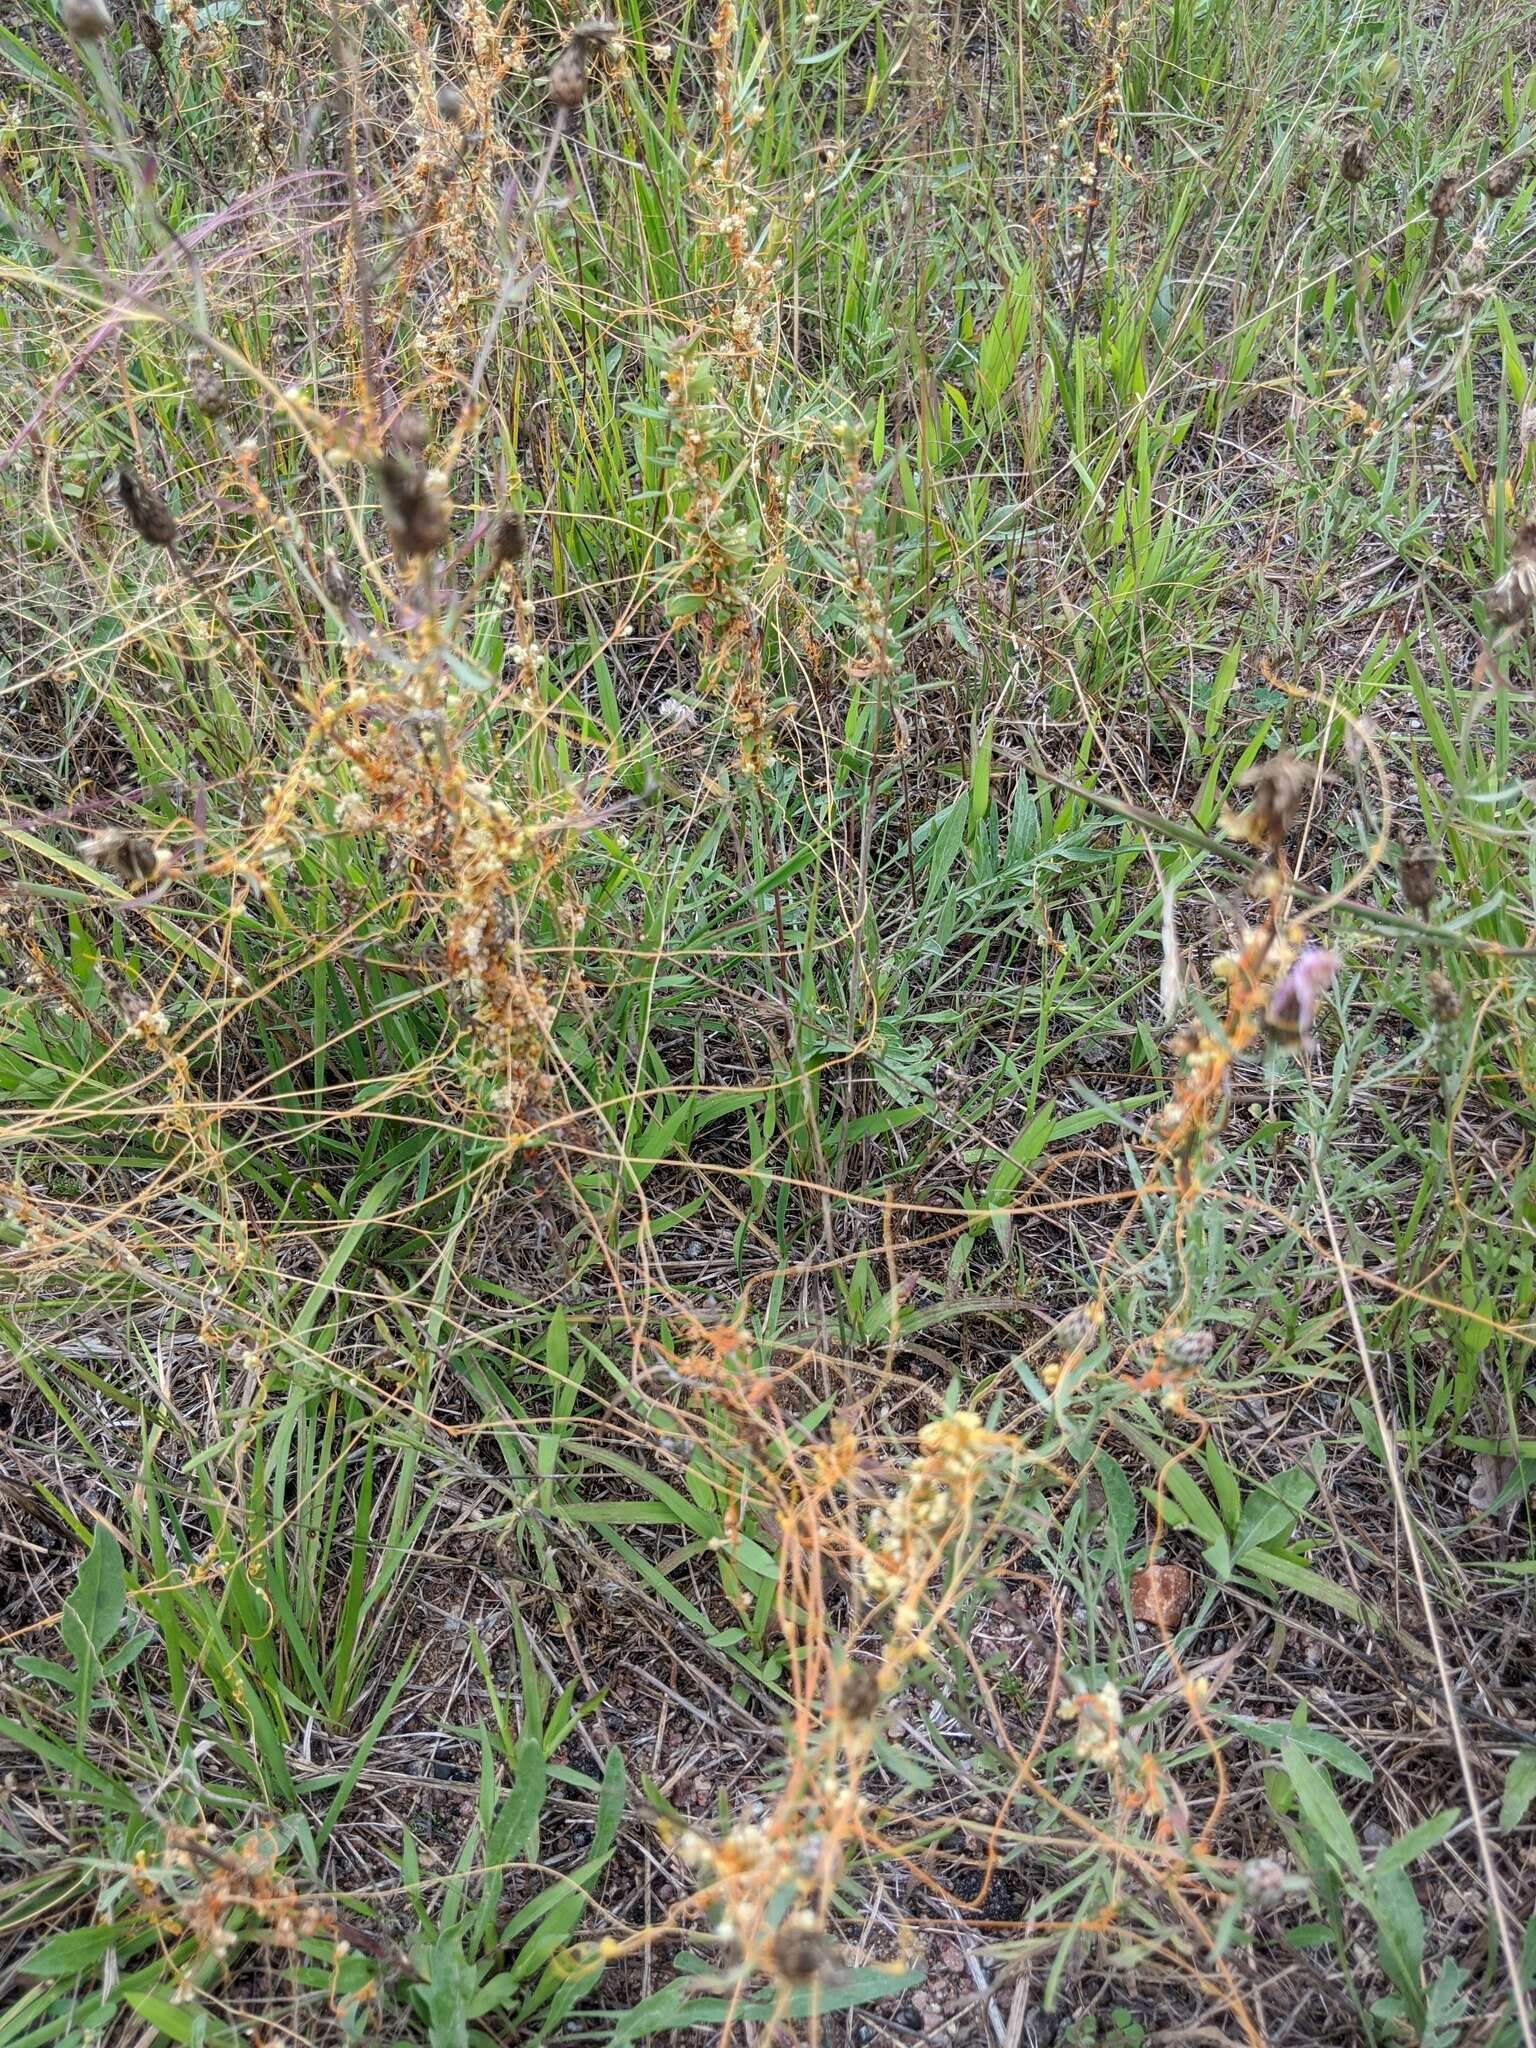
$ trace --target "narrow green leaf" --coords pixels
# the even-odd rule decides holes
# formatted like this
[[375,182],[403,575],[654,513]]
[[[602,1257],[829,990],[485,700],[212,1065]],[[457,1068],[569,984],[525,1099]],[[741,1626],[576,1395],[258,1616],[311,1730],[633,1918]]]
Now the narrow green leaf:
[[1377,1872],[1404,1869],[1418,1857],[1437,1845],[1449,1835],[1461,1818],[1461,1809],[1451,1806],[1417,1824],[1380,1851],[1373,1866]]
[[1506,1776],[1498,1823],[1503,1830],[1520,1826],[1536,1795],[1536,1747],[1521,1748],[1511,1761]]
[[123,1937],[123,1930],[113,1925],[93,1925],[66,1931],[53,1936],[19,1963],[22,1974],[38,1977],[71,1977],[94,1967]]
[[122,1550],[115,1535],[105,1525],[98,1522],[90,1550],[82,1564],[75,1588],[66,1604],[66,1613],[71,1617],[98,1658],[121,1623],[127,1601]]
[[1364,1877],[1364,1860],[1352,1826],[1325,1772],[1308,1758],[1294,1741],[1288,1740],[1281,1745],[1282,1764],[1294,1790],[1302,1817],[1318,1836],[1332,1859],[1357,1879]]
[[1416,2015],[1423,2007],[1422,1971],[1425,1935],[1423,1915],[1412,1882],[1399,1870],[1377,1870],[1370,1891],[1370,1904],[1378,1935],[1378,1953],[1388,1976]]

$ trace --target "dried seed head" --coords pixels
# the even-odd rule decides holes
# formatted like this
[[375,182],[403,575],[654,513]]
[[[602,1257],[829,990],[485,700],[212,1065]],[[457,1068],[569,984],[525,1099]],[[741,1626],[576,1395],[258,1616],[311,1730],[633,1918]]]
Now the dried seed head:
[[1480,282],[1485,275],[1487,266],[1488,245],[1486,237],[1480,233],[1473,236],[1456,265],[1456,280],[1463,290]]
[[428,446],[431,430],[427,417],[418,407],[407,407],[399,415],[394,427],[393,440],[396,447],[408,456],[421,457]]
[[575,35],[560,54],[551,69],[548,82],[548,98],[558,109],[571,110],[578,108],[584,99],[587,85],[589,43],[584,39]]
[[1536,522],[1525,522],[1515,537],[1505,571],[1487,594],[1485,602],[1490,620],[1497,628],[1511,628],[1523,624],[1536,608]]
[[462,127],[468,110],[467,103],[461,90],[453,82],[446,80],[440,84],[435,97],[435,106],[440,117],[453,126]]
[[1486,174],[1485,189],[1489,199],[1501,199],[1510,195],[1521,184],[1525,171],[1525,162],[1522,157],[1516,156],[1501,164],[1496,165]]
[[1256,845],[1278,852],[1296,816],[1303,798],[1312,785],[1315,770],[1286,748],[1254,765],[1238,778],[1238,788],[1253,792],[1251,806],[1243,821],[1243,836]]
[[349,581],[335,552],[328,549],[323,559],[321,581],[325,595],[337,609],[345,609],[350,605],[352,593]]
[[438,473],[424,471],[418,463],[407,464],[388,452],[378,459],[377,469],[384,508],[386,529],[397,557],[403,561],[429,556],[439,549],[447,536],[446,484]]
[[810,1982],[820,1974],[830,1956],[830,1946],[825,1935],[813,1923],[807,1924],[806,1916],[795,1915],[776,1931],[771,1948],[772,1967],[776,1975],[789,1982],[797,1984]]
[[1180,1370],[1198,1370],[1209,1362],[1214,1349],[1214,1337],[1208,1329],[1188,1329],[1169,1332],[1164,1338],[1162,1344],[1163,1358],[1168,1365]]
[[199,355],[192,362],[189,375],[189,395],[196,409],[209,419],[218,419],[227,414],[230,408],[229,396],[216,363],[205,355]]
[[519,511],[508,511],[498,517],[491,530],[491,556],[493,568],[498,569],[519,564],[525,557],[527,550],[527,535],[525,519]]
[[1054,1351],[1063,1358],[1073,1358],[1085,1351],[1097,1335],[1102,1315],[1096,1304],[1083,1303],[1067,1312],[1055,1325],[1051,1333],[1051,1342]]
[[1445,1025],[1455,1021],[1461,1011],[1461,1001],[1454,987],[1443,973],[1432,969],[1425,977],[1426,1006],[1431,1020],[1438,1025]]
[[59,17],[65,32],[75,41],[85,43],[98,41],[110,33],[113,26],[112,14],[105,0],[60,0]]
[[1456,178],[1450,174],[1443,174],[1436,182],[1427,200],[1427,209],[1431,217],[1440,222],[1448,219],[1454,211],[1459,197],[1459,187]]
[[1433,849],[1424,843],[1404,846],[1399,854],[1399,877],[1404,897],[1410,907],[1426,914],[1433,902],[1436,891],[1436,857]]
[[1368,173],[1370,161],[1370,147],[1368,137],[1362,133],[1353,133],[1344,140],[1340,157],[1340,174],[1346,183],[1356,186],[1364,181]]
[[1272,1857],[1258,1857],[1243,1864],[1241,1879],[1245,1899],[1251,1910],[1258,1912],[1274,1912],[1285,1904],[1288,1893],[1287,1872],[1283,1863]]
[[177,523],[165,501],[129,466],[119,468],[117,479],[118,490],[126,514],[135,531],[146,543],[170,550],[174,548],[177,536]]
[[117,828],[109,828],[80,842],[76,847],[77,854],[113,876],[126,888],[133,888],[154,878],[160,867],[160,857],[154,845],[145,837]]
[[839,1708],[845,1720],[856,1723],[868,1720],[877,1710],[880,1700],[880,1688],[877,1674],[867,1665],[856,1665],[843,1678],[839,1696]]

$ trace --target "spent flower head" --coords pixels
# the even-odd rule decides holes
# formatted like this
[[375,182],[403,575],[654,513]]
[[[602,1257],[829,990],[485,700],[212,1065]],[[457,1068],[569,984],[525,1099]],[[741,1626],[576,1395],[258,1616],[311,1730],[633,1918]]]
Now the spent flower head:
[[1313,1043],[1313,1026],[1317,1006],[1333,980],[1340,964],[1337,956],[1327,949],[1306,945],[1276,983],[1271,994],[1266,1021],[1272,1040],[1283,1045],[1307,1048]]
[[1122,1729],[1122,1705],[1119,1690],[1111,1681],[1095,1691],[1081,1691],[1062,1702],[1058,1709],[1059,1718],[1076,1723],[1072,1753],[1082,1760],[1111,1771],[1118,1761]]

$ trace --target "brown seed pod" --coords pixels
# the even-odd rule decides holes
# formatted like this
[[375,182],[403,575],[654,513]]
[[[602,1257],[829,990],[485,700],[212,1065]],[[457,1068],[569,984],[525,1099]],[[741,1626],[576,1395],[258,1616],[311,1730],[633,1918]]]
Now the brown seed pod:
[[395,423],[392,437],[395,447],[406,455],[419,458],[424,454],[431,437],[431,425],[426,415],[418,407],[408,406],[399,415]]
[[205,356],[199,356],[192,364],[189,375],[189,395],[194,406],[207,418],[217,419],[226,415],[230,408],[229,395],[216,364]]
[[1405,900],[1414,909],[1426,914],[1433,902],[1436,891],[1436,857],[1433,849],[1424,843],[1404,846],[1399,855],[1399,878]]
[[110,33],[113,27],[113,17],[105,0],[60,0],[59,17],[65,32],[75,41],[85,43],[99,41]]
[[1084,1303],[1076,1306],[1059,1319],[1050,1332],[1051,1348],[1058,1357],[1074,1360],[1087,1350],[1097,1335],[1102,1318],[1097,1303]]
[[1177,1370],[1199,1370],[1209,1363],[1214,1351],[1214,1334],[1207,1329],[1194,1328],[1169,1331],[1162,1340],[1162,1355],[1166,1364]]
[[1252,792],[1249,835],[1253,842],[1279,850],[1314,779],[1314,769],[1286,749],[1254,765],[1238,778],[1238,787]]
[[866,1721],[875,1713],[880,1701],[880,1687],[876,1673],[866,1665],[856,1665],[844,1676],[839,1695],[839,1709],[846,1720],[856,1723]]
[[1527,521],[1519,530],[1514,539],[1505,571],[1485,596],[1485,604],[1491,622],[1498,628],[1510,628],[1520,625],[1530,618],[1536,606],[1536,522]]
[[170,550],[174,549],[177,537],[177,523],[165,501],[131,467],[124,465],[117,472],[117,487],[127,518],[137,534],[148,544]]
[[1508,196],[1518,188],[1525,174],[1525,162],[1523,157],[1516,156],[1501,164],[1496,165],[1486,174],[1485,191],[1489,199],[1501,199]]
[[1370,149],[1369,140],[1364,134],[1356,133],[1347,137],[1343,144],[1340,157],[1340,175],[1347,184],[1357,186],[1364,181],[1368,173],[1370,161]]
[[802,1924],[798,1916],[784,1924],[776,1931],[771,1948],[771,1960],[775,1974],[791,1983],[808,1983],[819,1975],[830,1957],[830,1946],[825,1935],[813,1925]]
[[551,67],[548,82],[548,98],[557,108],[568,111],[578,108],[585,97],[588,73],[588,44],[579,37],[573,37]]
[[327,549],[322,564],[321,583],[326,597],[339,610],[347,609],[350,605],[352,596],[351,586],[344,570],[335,552]]
[[1437,970],[1430,970],[1425,977],[1425,988],[1428,1013],[1434,1023],[1444,1025],[1455,1021],[1462,1011],[1458,993],[1445,975]]
[[548,82],[548,97],[555,106],[564,110],[573,110],[583,102],[588,85],[591,60],[595,50],[609,46],[621,33],[617,23],[605,17],[590,17],[571,28],[569,41],[552,66]]
[[78,843],[76,852],[130,889],[154,879],[159,867],[159,856],[155,847],[147,838],[118,828],[108,828]]
[[1445,174],[1438,178],[1429,196],[1427,209],[1431,217],[1439,221],[1447,220],[1455,210],[1459,195],[1459,186],[1456,178],[1450,174]]
[[491,529],[491,558],[493,568],[498,569],[519,564],[525,557],[527,550],[527,535],[525,519],[519,511],[508,511],[499,516]]
[[423,470],[419,463],[408,464],[388,452],[378,459],[377,471],[384,504],[385,522],[394,552],[401,561],[428,557],[439,549],[448,535],[445,495],[441,479]]

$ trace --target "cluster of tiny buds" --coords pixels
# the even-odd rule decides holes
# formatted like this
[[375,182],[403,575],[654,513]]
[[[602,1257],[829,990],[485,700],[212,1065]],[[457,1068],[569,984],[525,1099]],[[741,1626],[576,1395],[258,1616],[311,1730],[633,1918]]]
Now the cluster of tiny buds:
[[375,822],[372,808],[364,797],[356,790],[347,790],[336,801],[333,814],[336,829],[344,833],[353,834],[366,830]]
[[534,606],[526,597],[519,597],[513,608],[514,632],[509,651],[510,658],[524,684],[531,683],[546,659],[545,650],[534,634]]
[[157,1004],[145,1004],[134,1009],[130,1016],[130,1027],[133,1033],[147,1044],[154,1044],[166,1038],[170,1033],[171,1021],[165,1009]]
[[866,1552],[859,1565],[863,1582],[874,1599],[898,1599],[892,1622],[897,1633],[908,1633],[916,1620],[915,1595],[937,1564],[936,1547],[986,1462],[1002,1441],[987,1431],[974,1411],[962,1410],[926,1424],[919,1433],[919,1453],[893,1498],[872,1510],[865,1532]]

